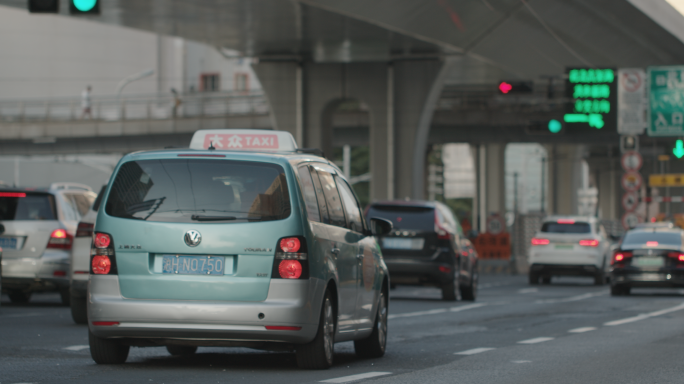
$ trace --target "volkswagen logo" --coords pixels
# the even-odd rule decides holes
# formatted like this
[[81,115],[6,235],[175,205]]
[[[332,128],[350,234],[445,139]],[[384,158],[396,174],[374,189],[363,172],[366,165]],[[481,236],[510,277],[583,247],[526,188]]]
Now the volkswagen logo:
[[200,232],[196,230],[190,230],[188,231],[187,231],[184,237],[185,242],[188,246],[193,247],[194,247],[200,244],[202,238]]

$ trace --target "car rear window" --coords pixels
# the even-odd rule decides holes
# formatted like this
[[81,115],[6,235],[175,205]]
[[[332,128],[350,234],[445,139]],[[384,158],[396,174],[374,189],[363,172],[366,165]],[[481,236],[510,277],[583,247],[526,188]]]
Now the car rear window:
[[632,249],[648,247],[668,248],[675,249],[680,249],[682,245],[682,234],[677,232],[644,232],[641,231],[637,232],[628,232],[622,242],[621,248],[626,249]]
[[404,206],[388,205],[371,205],[366,216],[368,220],[374,217],[383,218],[392,221],[395,229],[408,230],[431,231],[435,231],[435,215],[434,208],[430,207]]
[[130,161],[122,165],[113,182],[105,207],[105,213],[116,217],[151,221],[174,222],[248,222],[281,220],[288,217],[291,210],[286,178],[282,167],[275,164],[239,161],[196,159],[161,159],[151,160]]
[[541,232],[550,233],[580,234],[590,233],[591,231],[590,224],[585,222],[565,223],[551,222],[547,222],[542,225]]
[[54,197],[49,194],[18,192],[0,192],[0,220],[7,221],[23,221],[27,220],[31,221],[52,220],[56,220]]

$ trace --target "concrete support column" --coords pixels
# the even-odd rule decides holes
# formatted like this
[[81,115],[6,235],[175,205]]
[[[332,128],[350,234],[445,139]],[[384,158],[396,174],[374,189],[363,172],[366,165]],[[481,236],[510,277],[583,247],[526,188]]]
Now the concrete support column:
[[303,124],[303,95],[297,93],[302,86],[303,78],[301,74],[301,69],[299,64],[295,62],[263,62],[253,66],[255,72],[269,101],[270,111],[273,129],[288,131],[295,137],[299,146],[306,147],[307,145],[303,140],[302,132]]
[[[485,177],[486,215],[494,213],[497,213],[503,216],[506,211],[506,190],[505,167],[505,155],[506,143],[491,143],[485,145],[486,151]],[[487,220],[485,216],[482,220]]]
[[449,60],[442,61],[434,60],[416,61],[397,61],[394,66],[395,124],[395,161],[396,171],[395,192],[396,198],[411,197],[415,199],[425,199],[425,162],[427,147],[427,142],[431,121],[437,101],[441,93],[445,77],[452,64]]
[[582,185],[582,161],[586,148],[582,145],[564,145],[547,145],[548,163],[548,186],[549,214],[564,215],[572,215],[577,214],[578,200],[577,191]]

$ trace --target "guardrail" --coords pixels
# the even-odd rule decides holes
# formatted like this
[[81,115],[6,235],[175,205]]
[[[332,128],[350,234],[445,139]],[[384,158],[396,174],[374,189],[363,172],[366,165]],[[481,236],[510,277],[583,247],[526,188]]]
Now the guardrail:
[[180,96],[180,104],[176,107],[176,100],[172,94],[158,95],[135,95],[118,97],[114,96],[95,97],[91,98],[91,111],[90,115],[83,113],[81,97],[65,98],[10,100],[0,100],[0,122],[64,122],[80,120],[118,121],[125,120],[160,120],[178,118],[194,118],[206,116],[243,115],[267,115],[269,111],[267,99],[262,92],[218,92],[214,93],[199,93],[187,94]]

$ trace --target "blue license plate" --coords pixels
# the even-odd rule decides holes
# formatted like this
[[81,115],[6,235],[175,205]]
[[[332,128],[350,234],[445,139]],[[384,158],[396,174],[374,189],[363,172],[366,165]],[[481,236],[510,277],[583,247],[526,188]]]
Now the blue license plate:
[[6,249],[16,249],[17,247],[17,238],[11,237],[0,237],[0,247]]
[[225,261],[224,257],[210,256],[186,256],[164,255],[162,261],[162,274],[169,274],[202,275],[224,275]]

